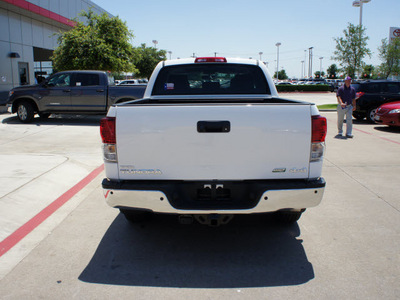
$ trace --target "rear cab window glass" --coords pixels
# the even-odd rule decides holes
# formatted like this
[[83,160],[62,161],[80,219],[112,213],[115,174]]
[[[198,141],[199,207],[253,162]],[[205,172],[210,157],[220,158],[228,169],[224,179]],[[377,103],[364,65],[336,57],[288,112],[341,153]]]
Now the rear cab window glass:
[[354,91],[359,92],[361,88],[360,84],[358,83],[354,83],[356,84],[351,84],[351,86],[356,90]]
[[108,86],[109,85],[115,85],[115,80],[111,73],[107,73]]
[[219,64],[196,64],[172,66],[164,67],[160,72],[153,88],[152,95],[206,95],[223,94],[227,95],[250,94],[270,94],[269,86],[266,81],[265,76],[262,71],[258,66],[239,64]]
[[369,84],[365,84],[364,88],[364,92],[367,93],[380,93],[381,89],[381,85],[378,83],[367,83]]
[[84,73],[77,73],[75,82],[76,80],[75,86],[96,86],[100,85],[100,81],[99,76],[98,74]]

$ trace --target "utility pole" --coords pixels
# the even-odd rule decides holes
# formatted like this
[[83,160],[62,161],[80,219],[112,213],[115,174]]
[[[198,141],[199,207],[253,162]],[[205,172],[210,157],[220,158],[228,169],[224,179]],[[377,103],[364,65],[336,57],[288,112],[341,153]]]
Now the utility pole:
[[322,63],[323,57],[318,58],[320,59],[320,78],[322,78]]
[[277,78],[279,81],[279,46],[281,46],[281,44],[279,41],[277,44],[276,42],[277,52]]
[[312,75],[312,66],[313,52],[312,54],[313,47],[310,47],[309,50],[309,70],[308,74],[309,78],[310,78],[314,77]]

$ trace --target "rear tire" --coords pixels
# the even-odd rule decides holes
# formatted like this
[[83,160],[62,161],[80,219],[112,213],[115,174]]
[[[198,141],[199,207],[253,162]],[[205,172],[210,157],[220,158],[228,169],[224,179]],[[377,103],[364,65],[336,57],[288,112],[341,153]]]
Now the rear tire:
[[128,209],[120,209],[120,211],[125,217],[128,221],[132,223],[136,223],[150,220],[153,214],[152,212],[140,210]]
[[19,120],[23,123],[29,123],[33,120],[34,116],[34,109],[32,105],[32,104],[27,101],[23,101],[19,103],[17,107],[17,115]]
[[292,224],[298,221],[305,210],[304,208],[303,210],[299,211],[281,211],[277,212],[277,216],[280,222],[286,224]]

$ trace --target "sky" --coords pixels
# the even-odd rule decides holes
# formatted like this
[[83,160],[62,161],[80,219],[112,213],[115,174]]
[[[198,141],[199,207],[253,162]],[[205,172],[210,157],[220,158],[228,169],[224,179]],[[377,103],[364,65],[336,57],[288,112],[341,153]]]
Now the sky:
[[[203,0],[199,1],[183,0],[91,0],[111,14],[122,19],[133,33],[135,37],[132,41],[133,46],[140,46],[143,42],[149,47],[154,46],[153,40],[157,41],[157,48],[172,52],[166,58],[186,58],[192,56],[214,56],[235,57],[260,59],[260,51],[262,61],[267,62],[270,73],[275,72],[277,67],[277,42],[281,43],[279,50],[279,69],[284,69],[289,77],[300,77],[304,71],[301,61],[305,61],[307,75],[309,71],[309,48],[313,46],[312,73],[321,69],[326,73],[326,69],[333,63],[340,64],[332,59],[336,44],[333,38],[344,37],[343,31],[350,23],[358,25],[360,21],[360,8],[352,6],[353,0]],[[389,37],[389,27],[400,27],[400,0],[373,0],[363,5],[362,25],[366,27],[366,34],[369,38],[368,47],[372,53],[371,58],[364,58],[365,63],[377,66],[381,63],[378,48],[381,44],[381,40]]]

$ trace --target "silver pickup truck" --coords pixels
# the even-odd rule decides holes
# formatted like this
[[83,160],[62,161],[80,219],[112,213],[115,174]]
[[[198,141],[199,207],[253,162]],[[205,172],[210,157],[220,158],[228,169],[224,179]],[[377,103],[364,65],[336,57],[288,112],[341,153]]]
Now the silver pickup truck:
[[64,71],[53,75],[40,84],[29,86],[22,86],[14,88],[9,92],[9,98],[7,104],[12,113],[16,113],[20,121],[24,123],[31,123],[36,113],[42,118],[47,118],[53,113],[92,114],[106,114],[109,106],[113,104],[142,98],[147,85],[125,86],[114,86],[114,80],[110,73],[102,71]]
[[182,222],[190,222],[194,219],[207,225],[218,225],[226,223],[236,214],[246,214],[276,212],[279,217],[288,222],[296,222],[306,209],[320,204],[326,183],[321,176],[327,126],[325,117],[320,116],[315,104],[279,98],[272,79],[263,63],[255,60],[213,57],[163,61],[156,67],[150,79],[143,99],[127,102],[110,107],[107,117],[102,120],[100,128],[103,143],[106,178],[101,182],[107,204],[120,210],[129,221],[139,221],[155,213],[177,214]]

